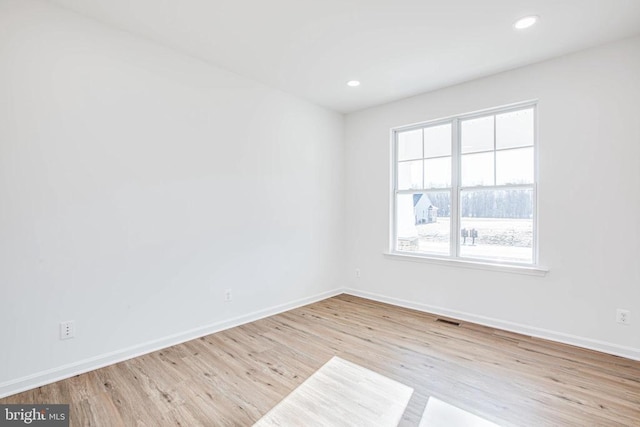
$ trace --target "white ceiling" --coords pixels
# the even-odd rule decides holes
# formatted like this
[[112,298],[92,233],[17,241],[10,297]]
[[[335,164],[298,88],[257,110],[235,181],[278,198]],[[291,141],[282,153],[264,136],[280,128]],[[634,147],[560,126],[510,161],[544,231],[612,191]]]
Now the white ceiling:
[[[341,112],[350,112],[531,63],[640,33],[640,0],[279,0],[48,0],[57,4],[200,58],[211,63]],[[539,25],[518,33],[511,27],[515,19],[530,14],[540,15]],[[352,79],[361,80],[362,86],[350,89],[345,83]]]

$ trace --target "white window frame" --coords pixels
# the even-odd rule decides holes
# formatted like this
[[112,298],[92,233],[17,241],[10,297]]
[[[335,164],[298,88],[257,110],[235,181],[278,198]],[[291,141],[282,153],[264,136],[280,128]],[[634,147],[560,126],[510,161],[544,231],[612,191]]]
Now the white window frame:
[[[391,175],[389,253],[392,258],[397,256],[430,261],[441,264],[475,267],[484,269],[522,272],[526,274],[544,275],[547,269],[538,264],[538,130],[538,100],[533,100],[497,107],[399,127],[391,129]],[[451,181],[450,244],[449,255],[404,251],[396,250],[397,240],[396,202],[398,194],[408,194],[423,193],[429,191],[447,191],[449,188],[397,190],[398,144],[398,133],[451,123],[451,155],[452,159],[451,172]],[[460,129],[462,121],[521,110],[532,108],[534,113],[534,137],[533,146],[534,176],[532,184],[516,185],[504,185],[461,187],[461,144]],[[532,256],[532,263],[504,261],[486,258],[470,258],[460,256],[460,207],[462,191],[470,189],[480,190],[485,189],[511,189],[514,188],[531,188],[532,192],[533,213],[532,224],[533,229]],[[494,154],[496,151],[494,136]]]

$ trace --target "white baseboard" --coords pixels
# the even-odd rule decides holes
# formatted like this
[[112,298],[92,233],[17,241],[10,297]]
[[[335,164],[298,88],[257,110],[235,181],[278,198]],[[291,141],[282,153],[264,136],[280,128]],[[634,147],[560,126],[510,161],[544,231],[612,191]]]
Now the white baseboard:
[[406,300],[386,296],[374,293],[348,288],[343,293],[389,304],[470,322],[534,337],[571,345],[606,353],[630,359],[640,361],[640,349],[622,346],[615,344],[544,329],[473,314]]
[[343,293],[343,289],[336,289],[261,310],[244,315],[193,329],[187,331],[101,355],[36,373],[30,375],[0,383],[0,398],[19,393],[31,389],[58,381],[136,357],[204,336],[248,323],[286,311],[322,300]]
[[248,323],[344,293],[393,305],[467,321],[487,326],[598,351],[635,360],[640,362],[640,349],[633,348],[529,326],[425,304],[405,300],[354,289],[341,288],[300,299],[194,329],[105,354],[0,383],[0,398],[15,394],[133,358],[204,336]]

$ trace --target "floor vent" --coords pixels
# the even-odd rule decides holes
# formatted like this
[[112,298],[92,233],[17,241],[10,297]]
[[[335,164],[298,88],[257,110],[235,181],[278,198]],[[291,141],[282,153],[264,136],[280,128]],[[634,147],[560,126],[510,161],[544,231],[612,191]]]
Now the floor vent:
[[439,318],[435,320],[438,322],[439,322],[454,326],[459,326],[460,324],[460,323],[455,321]]

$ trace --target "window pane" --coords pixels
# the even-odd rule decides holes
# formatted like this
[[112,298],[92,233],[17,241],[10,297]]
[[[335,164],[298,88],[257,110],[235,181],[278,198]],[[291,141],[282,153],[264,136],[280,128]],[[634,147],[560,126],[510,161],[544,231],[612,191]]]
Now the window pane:
[[410,194],[398,194],[396,200],[396,250],[406,252],[446,255],[450,255],[450,227],[451,191],[438,191]]
[[401,132],[397,134],[398,140],[398,161],[405,160],[421,159],[423,156],[422,133],[422,129],[417,129],[417,130]]
[[508,148],[526,146],[533,146],[534,142],[534,118],[533,109],[527,109],[496,115],[496,145],[498,149],[503,148]]
[[529,184],[533,183],[534,171],[533,147],[525,148],[500,151],[496,151],[496,175],[497,185],[518,184]]
[[491,150],[494,150],[494,116],[489,116],[476,119],[466,120],[461,122],[461,147],[462,153],[468,153]]
[[430,127],[424,129],[424,145],[425,157],[434,157],[451,155],[451,123],[448,124]]
[[423,185],[423,161],[421,160],[416,161],[398,162],[398,190],[413,189],[421,189]]
[[462,177],[462,186],[466,187],[482,185],[494,185],[494,152],[487,153],[471,154],[462,155],[461,167]]
[[461,194],[460,256],[464,257],[478,258],[516,262],[531,263],[533,258],[533,189],[515,189],[513,190],[464,190]]
[[429,159],[425,160],[424,169],[424,182],[425,188],[447,188],[451,186],[451,157],[443,157],[441,158]]

